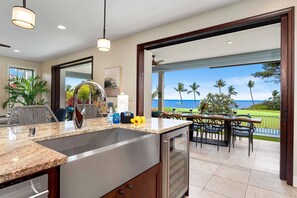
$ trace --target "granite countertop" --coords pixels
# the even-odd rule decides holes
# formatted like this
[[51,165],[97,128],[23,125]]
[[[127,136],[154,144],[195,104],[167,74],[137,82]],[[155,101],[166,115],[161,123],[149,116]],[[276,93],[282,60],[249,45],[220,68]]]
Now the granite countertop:
[[29,137],[29,128],[33,126],[23,126],[0,128],[0,184],[12,180],[60,165],[66,163],[67,159],[67,156],[36,143],[36,142],[46,140],[87,133],[95,132],[107,129],[117,128],[121,128],[145,132],[155,134],[160,134],[182,127],[190,125],[192,121],[175,120],[156,118],[150,118],[146,119],[146,123],[137,125],[129,124],[120,124],[108,125],[106,118],[99,118],[97,119],[86,119],[82,128],[83,129],[75,129],[72,121],[47,124],[42,124],[34,125],[36,129],[36,135],[32,137]]

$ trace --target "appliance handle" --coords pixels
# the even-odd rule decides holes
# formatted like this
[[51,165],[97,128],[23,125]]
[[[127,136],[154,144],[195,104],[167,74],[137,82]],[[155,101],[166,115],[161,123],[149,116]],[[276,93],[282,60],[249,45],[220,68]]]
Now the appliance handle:
[[28,197],[29,198],[36,198],[49,193],[49,190],[46,190],[42,192],[38,192],[38,191],[35,186],[32,180],[30,180],[31,187],[35,194],[35,195]]
[[169,166],[170,168],[169,162],[170,152],[169,145],[169,141],[165,140],[163,140],[164,144],[165,144],[166,156],[166,166],[167,164],[166,171],[166,180],[167,178],[166,187],[166,196],[169,197]]
[[49,190],[45,190],[45,191],[39,193],[29,197],[27,198],[37,198],[41,196],[49,193]]

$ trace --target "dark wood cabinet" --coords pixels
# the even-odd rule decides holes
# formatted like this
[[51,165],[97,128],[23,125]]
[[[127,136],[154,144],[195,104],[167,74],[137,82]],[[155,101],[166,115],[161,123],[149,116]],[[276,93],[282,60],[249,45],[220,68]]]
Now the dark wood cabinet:
[[129,181],[112,191],[104,196],[102,197],[105,198],[161,198],[161,166],[162,165],[158,164],[141,174]]

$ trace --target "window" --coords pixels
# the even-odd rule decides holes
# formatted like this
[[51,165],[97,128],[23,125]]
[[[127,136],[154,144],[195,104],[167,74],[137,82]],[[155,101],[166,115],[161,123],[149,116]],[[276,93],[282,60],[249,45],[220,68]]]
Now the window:
[[9,67],[9,79],[11,78],[18,77],[22,77],[26,79],[27,79],[32,76],[34,75],[34,70],[30,69],[19,68],[13,67]]

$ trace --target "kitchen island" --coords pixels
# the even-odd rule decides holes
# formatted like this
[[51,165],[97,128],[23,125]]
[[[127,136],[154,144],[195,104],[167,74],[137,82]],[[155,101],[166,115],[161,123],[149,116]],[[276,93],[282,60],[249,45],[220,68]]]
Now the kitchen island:
[[[12,181],[47,170],[51,170],[54,168],[67,163],[68,157],[64,154],[41,145],[38,142],[63,138],[96,132],[105,131],[111,129],[125,129],[137,132],[141,132],[158,135],[184,127],[186,127],[192,123],[187,121],[152,118],[147,119],[145,124],[138,125],[126,124],[109,125],[104,117],[98,119],[92,119],[86,120],[82,129],[76,129],[73,124],[73,122],[64,122],[48,124],[42,124],[31,126],[22,126],[6,128],[0,128],[0,184],[8,184]],[[29,137],[29,128],[33,127],[36,128],[36,135]]]

